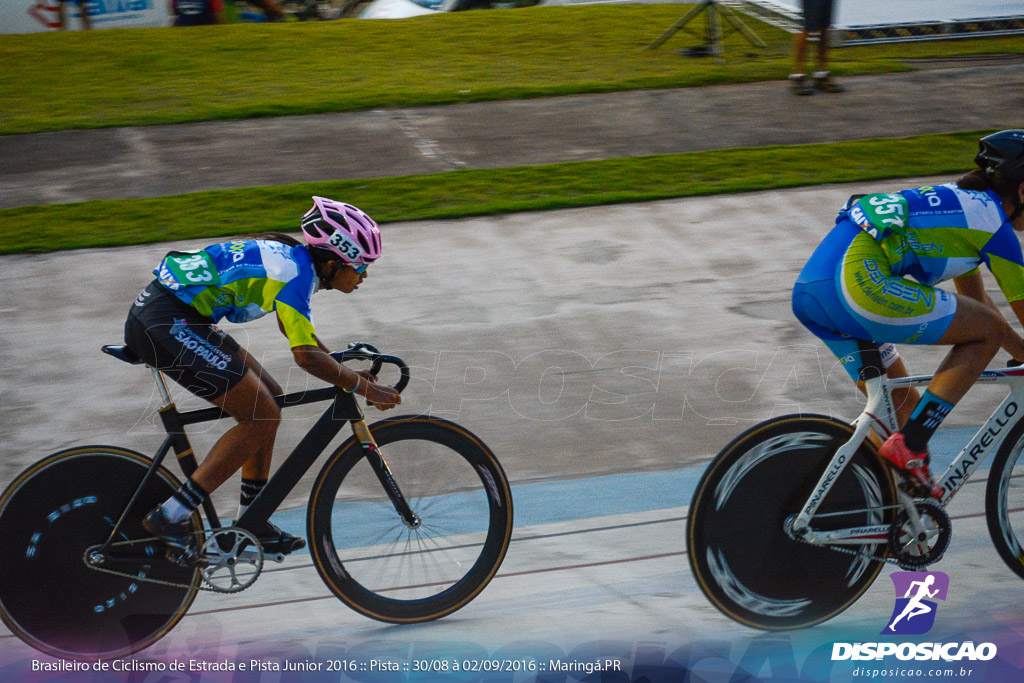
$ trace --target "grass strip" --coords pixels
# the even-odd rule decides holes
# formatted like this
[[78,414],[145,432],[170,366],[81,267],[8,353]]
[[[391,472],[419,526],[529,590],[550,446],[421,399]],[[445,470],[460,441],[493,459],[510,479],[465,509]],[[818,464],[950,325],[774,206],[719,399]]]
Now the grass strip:
[[[785,79],[791,67],[791,35],[750,18],[748,22],[770,47],[755,51],[742,35],[731,31],[725,40],[726,64],[681,56],[677,50],[703,43],[701,37],[681,31],[656,50],[645,48],[686,12],[687,4],[600,5],[545,7],[448,13],[388,21],[349,20],[274,24],[239,24],[188,28],[120,29],[0,35],[0,58],[6,77],[0,79],[0,134],[344,111],[490,100]],[[991,53],[1024,53],[1024,43],[1018,36],[851,47],[831,51],[831,66],[840,75],[907,70],[907,59]],[[703,28],[703,17],[692,28]]]
[[428,175],[296,184],[280,186],[204,192],[149,199],[99,201],[0,210],[0,254],[97,247],[110,247],[173,240],[204,240],[269,230],[295,231],[313,193],[343,200],[359,206],[382,223],[423,219],[449,218],[716,194],[901,177],[955,174],[968,170],[979,138],[988,131],[792,146],[773,146],[486,170],[467,170]]

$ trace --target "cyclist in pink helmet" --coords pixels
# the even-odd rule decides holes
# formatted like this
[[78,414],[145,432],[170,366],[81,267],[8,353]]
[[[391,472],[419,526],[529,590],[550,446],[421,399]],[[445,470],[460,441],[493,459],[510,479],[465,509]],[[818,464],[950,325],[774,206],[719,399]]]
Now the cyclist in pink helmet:
[[[125,344],[141,358],[192,392],[218,406],[238,422],[213,445],[209,454],[176,494],[147,514],[142,526],[165,542],[172,559],[186,563],[197,554],[196,539],[189,534],[188,516],[237,469],[242,468],[241,514],[267,483],[275,438],[281,415],[273,396],[284,390],[239,343],[214,325],[222,319],[241,324],[274,312],[281,332],[288,338],[296,364],[319,379],[361,396],[383,411],[400,404],[402,396],[366,371],[356,372],[335,362],[313,328],[311,296],[321,288],[350,294],[365,280],[367,267],[381,256],[380,232],[374,220],[354,206],[314,196],[314,205],[300,220],[306,244],[288,235],[273,233],[211,245],[194,252],[169,252],[153,272],[157,278],[144,289],[130,309],[125,326]],[[289,553],[304,546],[304,541],[269,523],[256,533],[266,552]]]

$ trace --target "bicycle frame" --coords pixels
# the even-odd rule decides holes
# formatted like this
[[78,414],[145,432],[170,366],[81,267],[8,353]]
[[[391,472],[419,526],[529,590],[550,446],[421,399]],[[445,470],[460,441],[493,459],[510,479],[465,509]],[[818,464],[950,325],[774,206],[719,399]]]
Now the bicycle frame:
[[[274,473],[264,488],[234,525],[250,532],[260,528],[270,517],[312,465],[328,447],[345,424],[351,424],[355,436],[360,442],[365,456],[406,525],[415,528],[419,523],[392,476],[366,424],[364,414],[352,395],[334,386],[275,396],[275,401],[282,409],[330,400],[331,404]],[[198,463],[185,430],[186,426],[222,419],[228,415],[218,407],[179,412],[171,397],[163,374],[157,369],[147,366],[153,372],[162,401],[159,415],[167,436],[155,455],[143,479],[100,550],[106,550],[119,534],[125,520],[134,507],[139,495],[169,452],[173,450],[184,474],[189,477],[197,470]],[[371,358],[346,352],[333,354],[338,361],[356,358],[375,360],[374,375],[382,362],[398,365],[404,375],[398,386],[400,391],[407,379],[407,368],[399,359],[378,354]],[[211,528],[220,528],[221,522],[211,500],[207,498],[203,504],[203,511]]]
[[[884,440],[898,429],[892,399],[892,389],[925,386],[932,380],[932,375],[891,379],[881,374],[866,380],[867,403],[860,416],[853,423],[854,435],[837,450],[804,506],[791,523],[791,532],[805,542],[818,545],[872,545],[887,541],[889,525],[866,526],[828,531],[815,531],[810,526],[812,518],[853,455],[873,430]],[[939,484],[946,492],[940,504],[945,507],[990,454],[998,450],[1005,436],[1024,415],[1020,409],[1024,402],[1024,367],[986,370],[975,383],[1005,384],[1010,387],[1009,393],[940,477]],[[899,501],[912,520],[920,521],[913,499],[902,491],[898,491]]]

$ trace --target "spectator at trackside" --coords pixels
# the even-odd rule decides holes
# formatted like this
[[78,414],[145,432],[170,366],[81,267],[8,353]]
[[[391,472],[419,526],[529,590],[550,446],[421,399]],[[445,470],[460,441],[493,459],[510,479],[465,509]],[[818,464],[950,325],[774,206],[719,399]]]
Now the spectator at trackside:
[[[225,23],[223,0],[170,0],[172,13],[175,17],[174,26],[192,26]],[[248,0],[263,9],[268,21],[280,21],[284,19],[284,13],[273,0]]]
[[247,0],[251,3],[263,9],[268,21],[272,22],[283,21],[285,17],[284,13],[278,5],[272,0]]
[[58,9],[61,29],[68,30],[68,12],[66,6],[68,2],[75,2],[78,6],[83,30],[87,30],[91,29],[91,24],[88,12],[87,4],[87,0],[60,0]]
[[194,26],[224,23],[224,6],[222,0],[170,0],[171,11],[175,18],[174,26]]
[[[834,4],[833,0],[801,0],[804,28],[794,39],[794,68],[789,78],[796,95],[812,95],[815,89],[823,92],[832,93],[841,92],[845,89],[833,79],[827,67],[827,54],[829,46],[829,33],[832,23]],[[811,35],[817,36],[817,69],[812,75],[808,75],[805,70],[807,44]]]

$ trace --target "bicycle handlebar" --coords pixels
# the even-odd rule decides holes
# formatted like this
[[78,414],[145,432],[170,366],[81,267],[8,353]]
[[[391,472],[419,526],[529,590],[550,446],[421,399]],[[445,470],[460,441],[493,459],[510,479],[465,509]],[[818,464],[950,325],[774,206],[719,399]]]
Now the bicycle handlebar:
[[392,388],[401,393],[410,380],[409,368],[401,358],[380,353],[378,349],[371,344],[359,342],[350,343],[348,350],[329,353],[339,364],[352,360],[364,360],[373,361],[369,372],[377,377],[384,363],[394,365],[399,369],[401,375],[398,382]]

